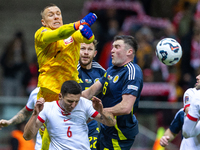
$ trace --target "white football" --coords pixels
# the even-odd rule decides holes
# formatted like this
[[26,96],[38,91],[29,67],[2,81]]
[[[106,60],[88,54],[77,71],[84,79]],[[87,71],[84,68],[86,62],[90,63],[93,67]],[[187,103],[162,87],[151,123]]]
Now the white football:
[[165,38],[161,40],[160,40],[157,45],[156,48],[156,55],[161,62],[166,65],[170,65],[169,66],[176,64],[181,59],[182,55],[182,50],[181,46],[175,39],[171,38]]

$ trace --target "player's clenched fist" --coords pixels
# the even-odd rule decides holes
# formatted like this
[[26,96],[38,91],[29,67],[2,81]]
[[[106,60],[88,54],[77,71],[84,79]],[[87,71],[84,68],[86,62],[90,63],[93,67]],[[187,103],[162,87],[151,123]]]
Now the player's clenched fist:
[[36,102],[34,110],[33,114],[34,112],[34,115],[38,115],[42,110],[44,106],[44,102],[45,102],[44,98],[39,98]]
[[0,119],[0,129],[3,127],[5,127],[11,124],[11,122],[7,120],[2,119],[1,121]]
[[89,27],[95,22],[97,18],[96,14],[92,13],[90,13],[87,15],[82,19],[74,23],[74,26],[75,30],[78,30],[81,24],[82,25],[88,25]]
[[79,28],[79,29],[81,33],[86,39],[90,40],[90,39],[94,38],[94,36],[92,30],[90,29],[91,28],[86,25],[81,25]]

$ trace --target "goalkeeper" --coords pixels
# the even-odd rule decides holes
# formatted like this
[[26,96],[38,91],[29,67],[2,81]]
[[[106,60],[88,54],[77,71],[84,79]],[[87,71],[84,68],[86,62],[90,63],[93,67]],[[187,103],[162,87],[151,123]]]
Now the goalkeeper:
[[[41,13],[42,19],[41,18],[42,27],[36,31],[35,36],[35,48],[39,66],[39,71],[38,86],[40,89],[38,93],[37,98],[38,99],[42,96],[45,100],[52,101],[60,99],[58,96],[61,89],[61,85],[68,80],[73,80],[78,81],[78,74],[77,67],[80,55],[80,43],[90,43],[94,41],[94,36],[90,27],[96,20],[97,18],[95,14],[91,13],[87,14],[82,20],[76,22],[63,25],[61,10],[55,4],[51,4],[46,6]],[[45,139],[49,136],[45,132],[43,136],[43,144],[42,149],[48,149],[48,143]]]

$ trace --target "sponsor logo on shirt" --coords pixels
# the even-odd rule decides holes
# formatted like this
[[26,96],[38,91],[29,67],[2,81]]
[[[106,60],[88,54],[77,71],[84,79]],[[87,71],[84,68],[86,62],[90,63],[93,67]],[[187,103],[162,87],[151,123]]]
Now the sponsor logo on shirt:
[[87,21],[84,20],[86,19],[81,19],[80,23],[81,21],[81,24]]
[[88,83],[92,83],[92,80],[90,79],[85,79],[85,82]]
[[137,91],[138,91],[138,87],[134,85],[129,85],[128,84],[127,89],[131,89]]
[[189,96],[185,96],[184,100],[185,98],[185,102],[186,104],[189,100]]
[[114,78],[112,76],[108,75],[107,79],[108,77],[108,80],[112,80]]
[[64,38],[64,43],[67,45],[73,42],[73,38],[70,36],[69,38],[65,39]]
[[115,83],[119,80],[119,76],[117,75],[116,75],[113,80],[113,83]]
[[68,119],[64,119],[64,122],[66,122],[72,118]]

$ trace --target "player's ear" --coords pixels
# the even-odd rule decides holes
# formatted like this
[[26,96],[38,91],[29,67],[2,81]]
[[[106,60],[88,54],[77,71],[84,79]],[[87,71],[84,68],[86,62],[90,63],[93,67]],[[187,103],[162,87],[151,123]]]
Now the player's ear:
[[127,51],[127,55],[133,55],[134,54],[134,50],[132,49],[128,49]]
[[41,22],[43,26],[46,26],[44,19],[41,19]]
[[97,50],[95,50],[94,57],[97,55]]
[[62,98],[62,94],[60,92],[59,94],[59,100],[63,99]]

